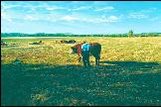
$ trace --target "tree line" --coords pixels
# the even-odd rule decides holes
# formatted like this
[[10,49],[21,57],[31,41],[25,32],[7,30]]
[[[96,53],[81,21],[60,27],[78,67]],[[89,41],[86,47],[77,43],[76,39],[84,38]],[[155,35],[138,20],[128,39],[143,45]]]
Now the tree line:
[[146,33],[134,34],[134,33],[131,29],[128,33],[120,34],[78,34],[62,33],[56,33],[52,34],[46,33],[37,33],[33,34],[19,33],[1,33],[1,37],[160,37],[161,35],[161,33]]

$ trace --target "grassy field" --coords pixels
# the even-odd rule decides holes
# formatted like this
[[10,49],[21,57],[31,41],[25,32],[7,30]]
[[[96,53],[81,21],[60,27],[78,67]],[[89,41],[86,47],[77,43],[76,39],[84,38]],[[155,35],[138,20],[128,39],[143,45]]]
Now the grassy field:
[[[85,40],[92,42],[98,42],[102,44],[101,61],[99,67],[95,67],[94,63],[94,58],[92,55],[90,58],[92,64],[92,68],[84,68],[82,62],[78,64],[78,58],[76,54],[71,54],[71,49],[69,48],[75,44],[68,44],[60,43],[61,38],[48,38],[28,39],[30,38],[22,39],[11,39],[13,38],[3,39],[10,45],[1,47],[1,105],[36,105],[34,106],[43,105],[67,105],[65,106],[74,105],[97,105],[161,105],[161,37],[123,38],[107,38],[99,37],[91,38],[85,37],[87,38],[64,38],[65,40],[74,39],[79,43]],[[38,45],[28,45],[30,43],[41,40],[45,43],[44,44]]]

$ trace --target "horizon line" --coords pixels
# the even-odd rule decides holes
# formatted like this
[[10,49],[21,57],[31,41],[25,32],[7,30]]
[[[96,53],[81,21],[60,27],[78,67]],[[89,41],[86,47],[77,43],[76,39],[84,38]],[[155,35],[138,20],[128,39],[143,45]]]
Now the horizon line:
[[[80,33],[82,34],[78,33],[73,33],[65,32],[67,33],[59,32],[55,33],[41,32],[36,32],[38,33],[34,32],[36,33],[32,33],[18,32],[1,32],[1,34],[6,33],[14,33],[27,34],[64,34],[77,35],[101,35],[114,34],[128,34],[128,32],[126,33]],[[147,32],[135,33],[134,31],[134,34],[138,34],[147,33],[161,33],[161,32]]]

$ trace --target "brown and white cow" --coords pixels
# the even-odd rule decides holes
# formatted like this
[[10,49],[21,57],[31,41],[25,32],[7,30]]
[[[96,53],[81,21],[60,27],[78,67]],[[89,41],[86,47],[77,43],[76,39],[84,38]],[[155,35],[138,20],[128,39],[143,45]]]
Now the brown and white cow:
[[[95,57],[95,61],[96,65],[99,65],[101,50],[101,44],[97,43],[90,43],[90,54],[94,56]],[[84,43],[79,43],[81,44],[77,44],[71,47],[72,51],[72,53],[77,53],[79,57],[79,59],[78,59],[80,63],[81,59],[81,53],[82,55],[81,45]]]

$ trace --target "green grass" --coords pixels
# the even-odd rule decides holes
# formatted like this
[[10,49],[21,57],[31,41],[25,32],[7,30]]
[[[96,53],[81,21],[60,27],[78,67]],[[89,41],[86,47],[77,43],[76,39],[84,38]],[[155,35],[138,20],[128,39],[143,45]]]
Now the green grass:
[[[94,66],[94,57],[91,56],[91,62],[93,66],[92,68],[83,68],[82,63],[78,63],[76,54],[70,54],[70,48],[74,44],[61,44],[59,41],[62,39],[46,39],[42,38],[38,39],[5,39],[9,44],[9,46],[1,47],[1,66],[2,64],[1,73],[1,80],[2,85],[1,92],[1,105],[36,105],[34,106],[43,105],[111,105],[161,105],[161,53],[161,37],[134,38],[91,38],[64,38],[67,39],[74,39],[79,42],[86,40],[90,42],[98,42],[102,44],[101,61],[99,68]],[[41,40],[45,43],[43,45],[33,46],[29,45],[30,42],[33,42]],[[18,59],[23,62],[19,64],[14,63],[15,59]],[[12,46],[13,42],[16,45]]]

